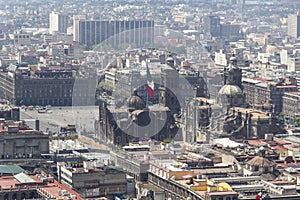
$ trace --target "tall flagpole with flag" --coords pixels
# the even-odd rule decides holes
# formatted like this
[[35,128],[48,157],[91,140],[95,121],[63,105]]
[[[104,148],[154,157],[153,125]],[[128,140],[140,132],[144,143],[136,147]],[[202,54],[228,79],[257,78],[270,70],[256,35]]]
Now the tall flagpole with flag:
[[154,83],[150,73],[150,71],[147,63],[144,60],[144,65],[146,65],[147,73],[147,100],[146,104],[147,102],[147,108],[148,106],[148,102],[149,98],[148,100],[149,97],[152,98],[154,97]]

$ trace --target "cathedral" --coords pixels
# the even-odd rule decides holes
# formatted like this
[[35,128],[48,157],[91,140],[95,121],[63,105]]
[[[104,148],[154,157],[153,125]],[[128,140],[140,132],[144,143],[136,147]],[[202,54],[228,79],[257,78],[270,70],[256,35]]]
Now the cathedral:
[[224,81],[222,86],[214,99],[204,98],[194,98],[187,104],[186,108],[182,113],[181,117],[177,120],[180,125],[183,136],[183,140],[186,142],[191,143],[195,142],[206,143],[212,142],[215,138],[225,137],[237,140],[251,138],[264,138],[266,134],[275,134],[285,132],[278,126],[277,126],[271,109],[266,112],[255,110],[250,108],[245,100],[245,95],[243,91],[242,80],[242,70],[237,65],[237,61],[235,57],[231,57],[228,66],[224,68],[222,76]]
[[242,70],[238,67],[236,57],[231,57],[228,66],[224,68],[222,75],[223,79],[223,86],[221,86],[214,99],[211,99],[204,79],[195,72],[183,76],[177,71],[173,69],[162,69],[160,76],[159,97],[158,104],[149,106],[146,100],[139,95],[138,89],[128,98],[126,106],[118,107],[114,107],[102,101],[99,106],[99,120],[96,124],[96,129],[100,140],[116,145],[125,145],[131,142],[135,142],[145,138],[160,141],[167,139],[183,140],[184,142],[191,143],[197,142],[204,143],[208,143],[217,138],[226,137],[235,140],[254,138],[264,138],[266,134],[272,134],[283,133],[284,131],[278,127],[273,115],[272,108],[264,112],[249,108],[243,91],[242,80]]
[[[159,64],[160,73],[156,77],[157,79],[155,93],[158,97],[158,103],[153,105],[148,103],[148,96],[144,95],[147,91],[143,85],[133,91],[130,97],[123,95],[121,99],[126,96],[127,97],[126,104],[119,106],[109,105],[104,101],[100,102],[99,109],[99,121],[96,122],[95,126],[99,140],[116,145],[125,145],[131,142],[136,142],[142,139],[153,139],[158,141],[162,141],[166,139],[182,140],[182,131],[179,131],[178,123],[175,119],[182,114],[186,106],[187,100],[194,98],[207,97],[207,88],[204,79],[200,73],[191,68],[184,68],[184,66],[175,67],[174,60],[171,56],[166,59],[166,64]],[[123,92],[121,88],[124,90],[125,86],[121,84],[120,87],[116,88],[116,91]],[[130,86],[134,85],[133,82],[125,83]],[[137,79],[142,78],[139,76],[133,76]],[[116,81],[121,81],[120,77]],[[147,83],[145,79],[145,84]]]

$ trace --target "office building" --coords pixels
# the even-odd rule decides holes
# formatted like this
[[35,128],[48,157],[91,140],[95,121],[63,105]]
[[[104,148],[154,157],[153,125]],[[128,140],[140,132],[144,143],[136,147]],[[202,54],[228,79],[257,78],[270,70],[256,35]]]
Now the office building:
[[74,39],[78,40],[80,43],[84,44],[89,48],[101,43],[107,45],[114,47],[118,47],[125,44],[130,44],[133,46],[141,47],[147,44],[152,44],[154,40],[154,21],[148,20],[124,21],[112,21],[90,20],[81,20],[77,17],[74,22],[75,26],[74,31]]
[[16,31],[13,36],[14,40],[14,44],[17,45],[30,45],[31,43],[31,34],[27,33],[23,31]]
[[240,36],[241,34],[240,35],[241,28],[239,24],[230,24],[224,23],[226,24],[221,24],[220,28],[220,32],[221,36],[225,38],[236,37]]
[[66,15],[54,12],[51,12],[49,16],[49,30],[50,34],[53,34],[57,32],[60,33],[65,33],[67,32],[68,24],[68,16],[66,16]]
[[212,36],[213,37],[220,37],[221,35],[221,30],[220,17],[216,16],[208,16],[204,18],[204,26],[205,32],[206,32]]
[[108,196],[116,194],[126,194],[127,190],[127,186],[126,173],[122,170],[116,167],[106,166],[102,163],[98,163],[93,161],[84,161],[82,167],[70,167],[66,162],[61,162],[57,164],[58,180],[65,185],[71,188],[76,189],[80,193],[83,198],[92,198]]
[[288,34],[289,36],[294,37],[296,38],[300,36],[300,15],[298,14],[296,15],[289,15],[288,18],[287,22],[288,26]]

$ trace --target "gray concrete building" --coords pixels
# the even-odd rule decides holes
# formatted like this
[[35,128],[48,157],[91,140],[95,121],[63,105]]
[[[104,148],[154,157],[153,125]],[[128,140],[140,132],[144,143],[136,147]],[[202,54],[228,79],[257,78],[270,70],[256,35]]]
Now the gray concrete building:
[[146,44],[152,44],[154,40],[154,21],[150,20],[145,20],[123,21],[113,21],[91,20],[86,20],[83,18],[75,18],[77,26],[74,30],[74,34],[80,43],[85,44],[89,48],[100,43],[114,47],[118,47],[120,45],[129,44],[140,47]]
[[72,188],[76,189],[80,193],[83,198],[93,198],[98,197],[111,196],[115,194],[126,194],[127,188],[126,173],[116,167],[104,166],[104,164],[99,163],[95,163],[92,161],[84,161],[83,167],[79,167],[75,168],[67,165],[64,163],[58,163],[58,169],[57,167],[58,175],[58,181]]

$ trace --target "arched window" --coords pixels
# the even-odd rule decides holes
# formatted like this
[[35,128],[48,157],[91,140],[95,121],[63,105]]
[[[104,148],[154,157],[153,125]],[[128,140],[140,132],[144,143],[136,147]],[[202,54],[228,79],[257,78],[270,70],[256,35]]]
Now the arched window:
[[12,198],[12,200],[17,200],[17,194],[15,193],[13,193]]
[[26,199],[26,195],[27,197],[26,193],[22,193],[21,195],[21,199]]

